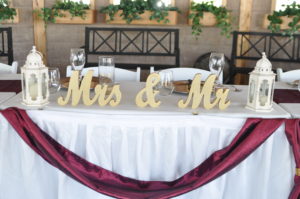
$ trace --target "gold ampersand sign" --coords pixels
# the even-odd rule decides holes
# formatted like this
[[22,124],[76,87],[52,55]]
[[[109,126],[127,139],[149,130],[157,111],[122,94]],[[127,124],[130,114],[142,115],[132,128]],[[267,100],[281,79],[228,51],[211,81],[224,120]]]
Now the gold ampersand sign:
[[122,95],[120,89],[120,85],[114,85],[111,90],[109,94],[110,95],[107,95],[108,91],[108,86],[106,85],[98,85],[94,88],[95,94],[93,98],[91,100],[90,95],[90,91],[92,80],[93,75],[93,71],[88,71],[86,75],[84,77],[79,87],[79,71],[73,71],[70,80],[67,94],[65,98],[61,97],[59,97],[57,101],[59,105],[63,106],[68,104],[71,98],[71,102],[72,106],[77,106],[82,98],[83,102],[84,105],[89,106],[97,102],[98,101],[99,106],[105,106],[109,104],[109,105],[113,107],[118,105],[121,101]]
[[205,82],[203,88],[201,88],[201,74],[196,74],[192,83],[190,91],[188,96],[186,100],[180,100],[178,103],[178,107],[183,108],[187,108],[189,104],[193,103],[192,104],[192,109],[195,109],[199,107],[203,100],[203,104],[204,108],[208,110],[214,108],[218,103],[220,111],[221,110],[225,110],[230,105],[230,101],[228,100],[227,99],[229,93],[229,89],[217,89],[215,98],[212,102],[211,99],[212,95],[216,78],[216,75],[210,75]]
[[146,87],[139,92],[136,97],[136,105],[139,107],[143,108],[149,105],[150,107],[155,108],[159,107],[161,103],[160,101],[156,101],[155,98],[159,91],[156,91],[152,88],[155,86],[160,82],[160,78],[159,74],[155,73],[153,73],[149,75],[146,82]]

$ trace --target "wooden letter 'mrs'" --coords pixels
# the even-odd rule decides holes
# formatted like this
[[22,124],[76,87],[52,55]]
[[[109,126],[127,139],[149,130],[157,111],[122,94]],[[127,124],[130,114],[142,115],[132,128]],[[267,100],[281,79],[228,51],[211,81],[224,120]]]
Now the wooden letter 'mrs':
[[98,104],[101,106],[106,106],[104,105],[110,104],[110,106],[117,106],[120,102],[122,97],[119,85],[114,85],[109,95],[107,96],[106,94],[108,90],[108,86],[106,85],[100,86],[102,85],[97,85],[95,88],[95,95],[91,100],[90,95],[90,91],[92,80],[93,75],[93,71],[88,71],[84,77],[79,88],[79,71],[73,71],[70,80],[67,95],[65,98],[61,97],[59,97],[57,101],[59,105],[63,106],[68,104],[71,98],[71,102],[72,106],[77,106],[79,103],[82,96],[84,106],[85,105],[89,106],[93,104],[98,100]]

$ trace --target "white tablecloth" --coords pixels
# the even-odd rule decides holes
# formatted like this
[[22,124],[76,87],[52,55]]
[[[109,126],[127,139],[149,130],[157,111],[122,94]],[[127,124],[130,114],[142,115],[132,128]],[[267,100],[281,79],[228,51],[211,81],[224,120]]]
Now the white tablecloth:
[[21,80],[21,74],[0,74],[0,80]]
[[[160,97],[162,104],[158,109],[147,108],[143,109],[136,107],[134,100],[135,94],[144,86],[124,82],[121,86],[123,94],[123,99],[119,107],[100,107],[96,105],[85,107],[81,104],[77,107],[68,106],[62,107],[56,104],[57,97],[66,93],[63,91],[51,97],[51,102],[43,111],[35,110],[28,111],[31,118],[44,130],[64,146],[91,162],[122,175],[141,180],[161,180],[168,181],[176,179],[199,165],[215,151],[223,148],[229,144],[236,135],[248,117],[275,118],[290,118],[290,114],[275,103],[272,113],[258,113],[245,109],[247,92],[247,88],[242,86],[242,92],[231,92],[230,97],[232,104],[226,111],[220,112],[217,108],[207,111],[202,108],[198,109],[200,115],[192,115],[190,109],[180,109],[176,107],[178,100],[187,96],[175,95],[167,97]],[[286,199],[292,188],[295,164],[292,152],[284,133],[284,126],[282,126],[255,152],[233,170],[199,189],[178,197],[182,199]],[[27,146],[2,116],[0,118],[0,199],[70,199],[79,198],[92,199],[109,198],[90,189],[78,183],[48,164]],[[21,95],[19,94],[1,105],[1,108],[16,106],[22,108],[31,109],[21,105]]]
[[[246,119],[213,116],[173,115],[130,115],[108,114],[77,113],[35,110],[29,112],[30,117],[44,130],[64,146],[93,163],[125,176],[142,180],[162,180],[167,181],[176,179],[197,166],[214,152],[227,146],[236,135],[244,123]],[[258,149],[237,167],[226,174],[201,188],[178,197],[182,199],[264,199],[287,199],[292,187],[295,165],[291,150],[284,133],[284,126],[282,126]],[[72,199],[77,198],[92,199],[109,198],[90,189],[78,183],[47,163],[26,145],[2,116],[0,118],[0,199]]]
[[[266,113],[256,112],[245,108],[247,101],[247,86],[240,86],[242,92],[231,92],[229,98],[231,104],[228,109],[221,111],[216,107],[210,110],[204,109],[202,103],[199,109],[193,111],[191,108],[183,109],[177,107],[178,101],[181,99],[186,99],[188,95],[182,95],[176,94],[169,96],[158,96],[158,99],[162,102],[160,108],[138,108],[135,103],[135,98],[137,94],[145,85],[144,83],[128,82],[122,82],[121,84],[122,100],[119,106],[115,107],[101,107],[97,104],[90,106],[84,106],[81,102],[78,106],[74,107],[70,105],[64,106],[57,105],[57,98],[60,96],[66,96],[66,90],[63,89],[61,92],[51,95],[50,102],[47,106],[44,107],[44,110],[62,111],[73,112],[90,113],[114,115],[117,114],[122,115],[166,115],[164,116],[173,115],[190,115],[194,112],[198,112],[200,115],[215,116],[238,118],[290,118],[290,114],[283,109],[282,107],[275,103],[273,105],[274,110]],[[17,107],[29,110],[35,108],[28,107],[21,104],[22,95],[21,93],[16,96],[5,103],[1,104],[0,108],[4,109],[10,107]],[[91,96],[93,96],[93,92],[91,92]]]
[[3,103],[9,99],[16,95],[16,93],[12,92],[0,92],[0,104]]
[[[280,103],[279,105],[285,110],[290,113],[293,118],[300,118],[300,103]],[[288,89],[297,90],[297,88],[298,87],[292,86],[290,84],[283,82],[276,82],[276,88],[279,89]]]
[[300,103],[283,103],[279,105],[292,115],[293,118],[300,118]]

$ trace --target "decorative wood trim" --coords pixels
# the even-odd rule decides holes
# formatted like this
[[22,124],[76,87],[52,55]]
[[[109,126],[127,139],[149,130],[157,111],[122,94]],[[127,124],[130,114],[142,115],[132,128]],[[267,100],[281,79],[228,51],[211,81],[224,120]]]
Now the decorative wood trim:
[[80,17],[72,17],[69,11],[60,10],[59,12],[65,16],[63,17],[57,17],[55,23],[60,24],[91,24],[96,23],[97,10],[86,10],[86,14],[84,19]]
[[13,20],[6,20],[1,22],[1,24],[16,24],[20,22],[20,16],[19,18],[20,14],[19,12],[20,12],[18,8],[14,8],[16,9],[16,17],[15,15]]
[[[166,24],[163,21],[159,22],[155,21],[157,20],[149,20],[151,13],[150,11],[144,11],[146,12],[140,15],[141,19],[137,20],[133,20],[131,23],[133,25],[176,25],[177,23],[178,13],[175,11],[168,11],[168,16],[165,18],[169,19],[170,22]],[[127,24],[125,20],[121,19],[123,18],[119,16],[122,12],[120,9],[115,15],[113,21],[107,21],[108,24]],[[106,20],[109,20],[109,15],[106,15]]]
[[[46,38],[46,33],[45,22],[41,19],[40,18],[36,12],[34,12],[33,15],[33,19],[34,37],[34,42],[37,49],[39,51],[43,54],[44,64],[47,65],[47,57]],[[33,10],[40,9],[44,7],[44,0],[33,0]]]

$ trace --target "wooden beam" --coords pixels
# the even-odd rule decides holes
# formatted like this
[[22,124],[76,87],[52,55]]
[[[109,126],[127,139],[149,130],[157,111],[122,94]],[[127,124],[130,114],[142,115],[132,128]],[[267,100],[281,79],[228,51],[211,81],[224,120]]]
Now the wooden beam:
[[[240,3],[240,8],[239,27],[239,31],[250,31],[251,27],[252,10],[253,0],[241,0]],[[247,83],[247,81],[246,77],[241,75],[237,75],[235,81],[236,84],[243,84]],[[243,47],[244,49],[248,49],[249,43],[244,41],[240,41],[239,39],[237,50],[237,52],[241,52],[240,51],[241,42],[243,42]],[[246,62],[245,60],[237,60],[237,66],[245,66]]]
[[275,9],[276,11],[276,6],[277,0],[272,0],[271,9],[271,14]]
[[242,31],[248,31],[250,30],[252,14],[252,10],[253,0],[241,0],[240,5],[240,9],[239,26],[239,30]]
[[90,9],[93,10],[95,9],[95,0],[90,0]]
[[[33,19],[34,37],[34,42],[37,49],[39,51],[43,54],[44,63],[46,66],[47,62],[47,56],[46,37],[46,33],[45,22],[41,19],[38,17],[38,13],[34,12],[33,15]],[[39,10],[42,8],[44,8],[44,0],[33,0],[33,10]]]
[[224,8],[227,4],[227,0],[222,0],[222,6],[224,6]]
[[13,0],[9,0],[11,1],[8,1],[9,7],[13,7]]

